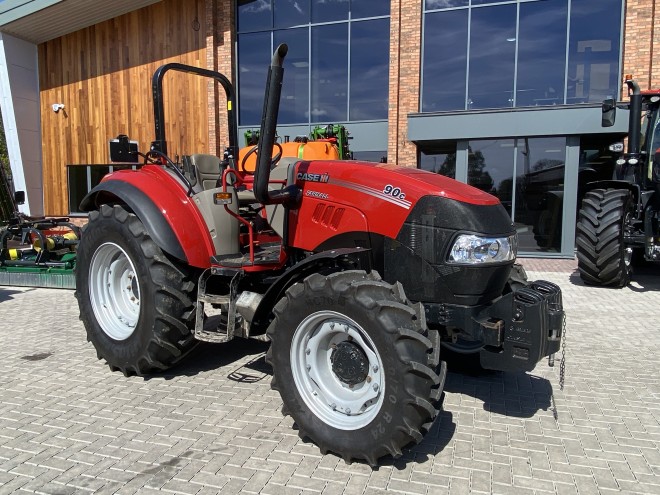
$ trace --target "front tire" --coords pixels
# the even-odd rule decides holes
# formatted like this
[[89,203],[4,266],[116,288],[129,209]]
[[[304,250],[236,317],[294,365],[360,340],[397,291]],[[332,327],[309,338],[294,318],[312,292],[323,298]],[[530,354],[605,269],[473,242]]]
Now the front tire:
[[103,358],[113,370],[120,370],[126,375],[143,375],[171,367],[195,347],[196,343],[191,330],[194,323],[194,296],[195,284],[189,281],[183,268],[175,266],[163,253],[147,233],[141,221],[121,206],[102,205],[99,211],[91,212],[78,249],[76,273],[76,291],[81,317],[87,332],[87,338],[96,348],[99,359]]
[[436,372],[439,362],[439,340],[437,332],[427,330],[421,304],[414,307],[407,301],[400,284],[392,285],[383,282],[375,272],[347,271],[324,276],[315,274],[288,289],[285,296],[274,308],[275,319],[267,331],[272,343],[266,358],[274,369],[272,387],[280,392],[285,410],[293,417],[300,430],[300,436],[314,441],[324,453],[331,451],[340,455],[348,462],[354,459],[363,459],[373,466],[384,455],[400,456],[402,448],[411,443],[420,441],[438,413],[434,404],[440,399],[444,380],[444,365],[440,377]]
[[583,200],[578,219],[576,241],[577,248],[578,268],[581,278],[586,284],[600,286],[609,286],[624,287],[629,283],[631,272],[632,249],[626,247],[624,241],[625,230],[630,224],[634,207],[631,194],[628,190],[610,189],[596,189],[586,193]]

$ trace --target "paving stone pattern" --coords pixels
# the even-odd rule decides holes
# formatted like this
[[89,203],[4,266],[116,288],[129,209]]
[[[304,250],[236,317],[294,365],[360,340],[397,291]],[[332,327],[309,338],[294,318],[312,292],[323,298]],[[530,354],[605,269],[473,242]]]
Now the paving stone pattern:
[[173,371],[145,379],[112,373],[86,341],[72,291],[0,287],[0,493],[86,494],[178,493],[182,494],[243,493],[279,494],[482,493],[523,494],[660,493],[660,273],[638,277],[630,287],[618,290],[585,287],[573,271],[574,263],[533,261],[528,262],[529,278],[545,278],[561,285],[567,314],[567,345],[565,387],[559,390],[559,355],[554,369],[543,363],[529,374],[475,373],[466,363],[454,360],[447,382],[444,409],[424,441],[396,461],[387,458],[376,471],[361,462],[349,465],[334,455],[322,456],[314,445],[299,440],[290,417],[282,417],[280,396],[269,389],[270,370],[264,361],[264,343],[239,341],[218,345],[206,345]]

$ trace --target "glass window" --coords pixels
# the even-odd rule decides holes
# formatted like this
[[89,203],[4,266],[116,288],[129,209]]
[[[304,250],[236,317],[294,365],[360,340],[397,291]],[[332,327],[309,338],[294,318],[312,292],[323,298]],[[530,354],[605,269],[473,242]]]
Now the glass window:
[[487,4],[498,3],[502,1],[507,1],[505,0],[472,0],[472,5],[480,5]]
[[442,9],[456,7],[469,6],[469,0],[425,0],[425,9],[427,10]]
[[90,182],[92,188],[99,184],[102,178],[109,173],[109,166],[105,165],[89,165],[90,173]]
[[87,177],[87,173],[88,167],[84,166],[68,165],[67,168],[67,172],[69,211],[71,213],[82,213],[79,207],[82,200],[88,192]]
[[386,163],[387,159],[387,150],[381,151],[356,151],[352,152],[353,158],[355,160],[382,163]]
[[349,120],[364,120],[387,119],[388,113],[389,47],[389,19],[374,20],[351,23],[351,67]]
[[389,15],[390,13],[390,1],[386,0],[351,0],[351,19],[370,17]]
[[269,29],[272,28],[272,9],[270,0],[238,0],[237,7],[238,31],[249,31]]
[[567,94],[567,103],[601,102],[604,98],[617,98],[619,83],[619,65],[621,18],[621,0],[571,0],[571,16]]
[[426,14],[425,19],[423,59],[423,87],[421,107],[421,111],[428,112],[465,109],[465,88],[467,51],[468,9]]
[[518,58],[516,100],[516,106],[556,105],[564,103],[564,81],[566,50],[567,0],[547,0],[542,2],[520,3],[518,43]]
[[298,28],[274,32],[274,46],[284,43],[288,44],[289,50],[284,62],[285,71],[278,117],[279,124],[304,123],[308,122],[309,94],[309,57],[308,28]]
[[503,139],[499,140],[473,140],[468,142],[468,184],[496,196],[502,203],[510,216],[512,212],[512,194],[514,163],[514,141],[510,139]]
[[513,106],[513,84],[515,59],[516,33],[516,4],[510,4],[472,10],[470,49],[468,95],[468,109],[501,108]]
[[312,0],[312,23],[346,20],[348,19],[349,5],[349,0]]
[[239,94],[239,121],[241,125],[258,125],[261,120],[261,115],[263,108],[263,101],[268,68],[271,58],[271,51],[270,32],[243,34],[238,36]]
[[310,122],[340,122],[347,121],[348,62],[348,23],[312,27],[311,58],[312,63],[311,72],[311,97]]
[[519,247],[521,251],[560,251],[561,243],[565,165],[566,139],[562,137],[554,138],[527,138],[517,140],[517,167],[515,222],[519,235]]
[[419,168],[455,179],[456,175],[456,156],[455,145],[453,150],[420,150],[419,163]]
[[310,0],[273,0],[274,9],[274,28],[282,28],[307,24],[310,22]]

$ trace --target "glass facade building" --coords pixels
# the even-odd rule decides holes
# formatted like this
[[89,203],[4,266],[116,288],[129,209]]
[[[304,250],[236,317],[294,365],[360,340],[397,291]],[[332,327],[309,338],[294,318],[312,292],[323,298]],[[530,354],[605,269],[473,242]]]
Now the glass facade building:
[[[406,139],[417,147],[417,167],[456,178],[497,196],[509,212],[519,232],[520,252],[528,255],[573,256],[576,212],[585,183],[591,180],[610,177],[614,159],[607,146],[621,137],[620,129],[604,134],[597,114],[601,100],[608,98],[620,99],[621,87],[624,0],[420,0],[418,19],[407,20],[400,9],[395,19],[386,0],[238,0],[236,14],[238,83],[240,130],[259,126],[267,64],[275,47],[284,41],[289,45],[278,132],[290,136],[305,134],[316,124],[345,123],[354,138],[351,144],[357,158],[376,160],[387,154],[388,145]],[[388,109],[408,97],[417,103],[409,109],[407,130],[399,131],[401,119],[388,121]],[[409,32],[419,36],[418,52],[408,51],[395,23],[411,22]],[[418,72],[408,79],[410,67]],[[398,102],[387,99],[395,93]]]
[[526,0],[503,2],[475,0],[425,0],[424,12],[421,111],[426,112],[591,103],[598,103],[607,98],[617,98],[620,88],[622,0]]
[[238,0],[236,17],[237,21],[239,124],[241,130],[257,128],[260,123],[267,67],[275,47],[282,43],[289,45],[289,52],[285,62],[285,77],[278,121],[280,135],[307,135],[311,127],[319,124],[350,123],[349,130],[356,138],[354,128],[363,139],[356,139],[353,147],[356,156],[363,159],[386,156],[386,142],[388,107],[390,31],[390,4],[381,0]]

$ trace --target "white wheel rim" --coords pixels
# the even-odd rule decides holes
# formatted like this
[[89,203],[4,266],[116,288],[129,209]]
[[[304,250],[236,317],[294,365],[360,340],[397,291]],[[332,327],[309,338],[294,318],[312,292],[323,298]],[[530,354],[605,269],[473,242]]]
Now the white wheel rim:
[[108,242],[103,244],[97,248],[92,258],[89,271],[89,294],[92,308],[97,321],[104,332],[113,339],[121,341],[130,337],[135,330],[139,319],[140,307],[140,284],[133,263],[124,250],[116,244]]
[[[382,360],[372,340],[360,325],[344,315],[331,311],[319,311],[308,316],[300,323],[293,336],[290,353],[291,367],[295,385],[303,400],[314,415],[332,427],[343,430],[355,430],[366,426],[377,417],[384,400],[385,380]],[[342,380],[333,369],[331,357],[337,345],[346,341],[350,342],[361,351],[368,362],[368,369],[366,379],[351,386]]]

